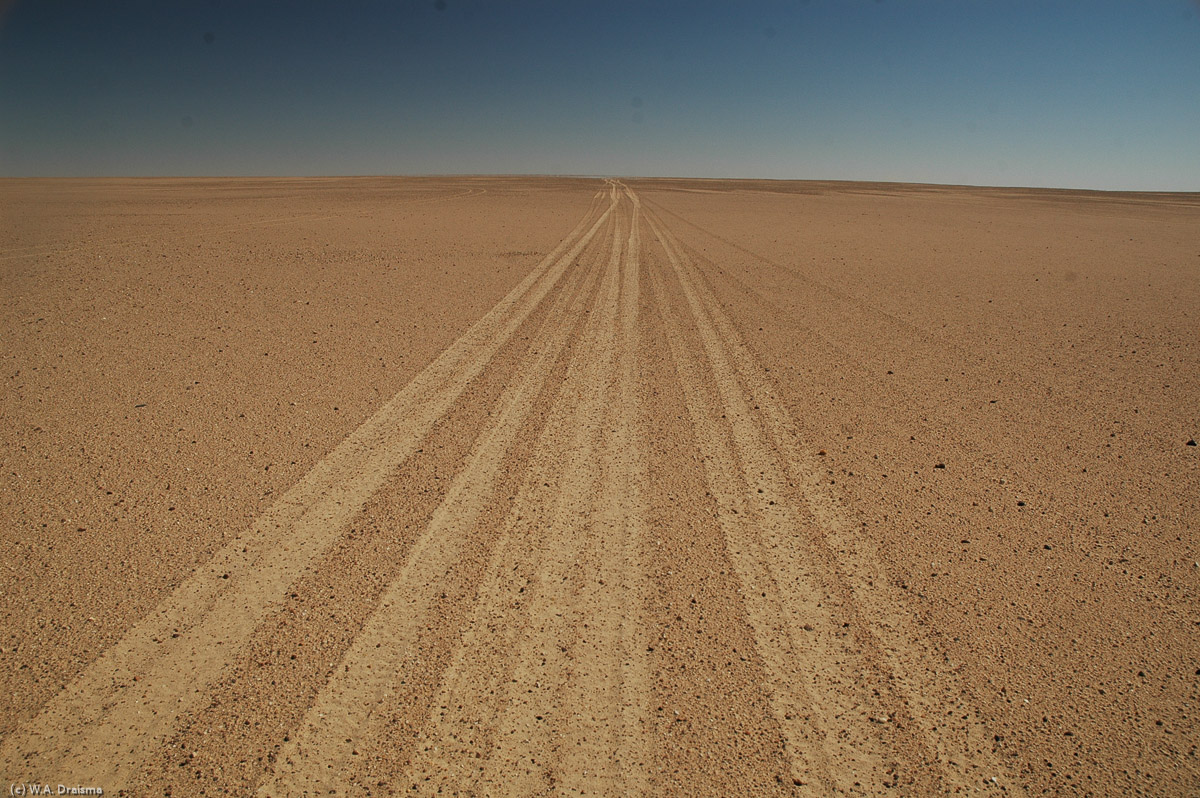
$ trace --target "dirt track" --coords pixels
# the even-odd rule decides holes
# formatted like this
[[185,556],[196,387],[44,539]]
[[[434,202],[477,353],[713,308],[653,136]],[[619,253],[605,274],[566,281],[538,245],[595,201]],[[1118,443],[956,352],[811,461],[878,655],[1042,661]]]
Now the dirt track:
[[[68,582],[5,585],[8,719],[0,755],[4,779],[127,788],[131,794],[253,793],[700,794],[1188,793],[1200,786],[1195,715],[1198,684],[1197,447],[1200,368],[1195,198],[799,184],[791,194],[742,183],[577,181],[556,186],[554,218],[502,263],[465,234],[462,259],[428,280],[431,300],[413,303],[415,364],[371,366],[379,328],[359,322],[311,384],[315,416],[283,423],[264,407],[253,435],[293,467],[251,495],[217,444],[197,491],[229,466],[231,514],[218,494],[190,505],[192,532],[175,532],[157,517],[112,518],[112,543],[65,516],[61,530],[38,531],[64,466],[25,460],[48,424],[15,385],[4,409],[15,443],[4,546],[20,574],[45,561]],[[449,248],[448,215],[468,226],[495,196],[544,210],[546,184],[462,179],[413,195],[408,234]],[[62,252],[62,242],[5,242],[18,372],[60,350],[34,350],[30,302],[57,296],[25,257]],[[110,595],[124,574],[85,577],[80,562],[111,557],[112,546],[163,552],[128,556],[153,575],[127,606],[64,607],[72,579],[97,579]],[[288,277],[272,284],[259,318],[285,343],[354,314],[355,297],[281,321]],[[389,234],[368,215],[312,207],[308,229],[320,259],[322,225],[362,225],[355,242]],[[100,415],[132,398],[115,395],[91,417],[70,414],[58,427],[121,430]],[[280,449],[284,428],[321,437],[306,453]],[[103,257],[135,247],[124,230],[115,242],[79,245]],[[105,530],[107,500],[87,493],[82,511]],[[248,355],[215,380],[249,379],[257,362]],[[357,299],[374,313],[374,277],[364,271]],[[227,417],[197,421],[210,434],[238,423],[232,404]],[[289,369],[260,376],[279,401]],[[106,334],[81,331],[62,339],[102,348]],[[155,537],[188,539],[182,562]],[[292,223],[259,210],[253,229]],[[165,474],[169,453],[140,455]],[[186,416],[176,404],[162,411],[167,427]],[[364,390],[367,367],[390,373]],[[147,509],[159,501],[130,476]],[[330,388],[343,374],[355,390]]]

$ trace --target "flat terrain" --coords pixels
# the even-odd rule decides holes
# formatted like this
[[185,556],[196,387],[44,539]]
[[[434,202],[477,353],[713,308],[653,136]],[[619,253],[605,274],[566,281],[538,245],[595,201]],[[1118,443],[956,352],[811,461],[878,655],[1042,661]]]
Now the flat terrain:
[[0,780],[101,787],[130,795],[491,794],[720,795],[939,794],[1196,795],[1200,785],[1200,196],[803,182],[480,178],[0,181],[0,562]]

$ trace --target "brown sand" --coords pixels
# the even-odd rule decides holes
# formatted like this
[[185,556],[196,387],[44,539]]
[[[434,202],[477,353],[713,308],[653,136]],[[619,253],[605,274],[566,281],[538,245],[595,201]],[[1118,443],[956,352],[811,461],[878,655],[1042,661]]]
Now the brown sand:
[[662,794],[1193,794],[1199,789],[1200,529],[1200,365],[1200,196],[796,182],[463,178],[459,179],[0,181],[0,271],[6,390],[0,396],[0,540],[5,568],[0,606],[0,778],[103,788],[110,794]]

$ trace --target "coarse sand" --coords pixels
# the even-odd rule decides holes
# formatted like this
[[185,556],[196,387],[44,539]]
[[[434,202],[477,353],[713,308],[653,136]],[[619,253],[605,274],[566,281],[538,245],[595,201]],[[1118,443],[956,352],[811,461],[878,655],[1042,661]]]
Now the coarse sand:
[[967,794],[1194,795],[1200,788],[1200,550],[1200,196],[825,182],[456,177],[431,178],[0,180],[0,316],[5,388],[0,394],[0,774],[4,781],[104,787],[106,794],[644,794],[667,795]]

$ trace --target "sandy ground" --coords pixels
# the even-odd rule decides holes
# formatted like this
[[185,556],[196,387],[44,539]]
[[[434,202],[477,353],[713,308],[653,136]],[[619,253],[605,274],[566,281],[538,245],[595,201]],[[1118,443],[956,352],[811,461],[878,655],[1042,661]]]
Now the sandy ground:
[[0,181],[0,307],[5,389],[0,395],[0,736],[0,778],[145,795],[465,794],[866,795],[1002,794],[1189,795],[1200,791],[1200,551],[1200,401],[1200,196],[796,182],[460,178],[304,180]]

